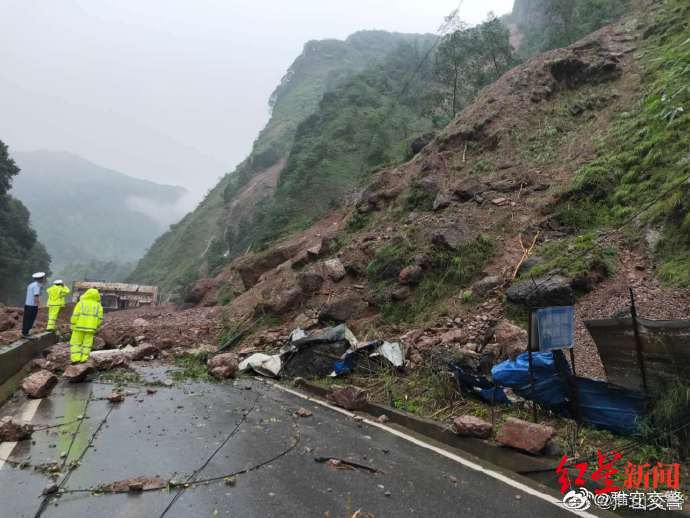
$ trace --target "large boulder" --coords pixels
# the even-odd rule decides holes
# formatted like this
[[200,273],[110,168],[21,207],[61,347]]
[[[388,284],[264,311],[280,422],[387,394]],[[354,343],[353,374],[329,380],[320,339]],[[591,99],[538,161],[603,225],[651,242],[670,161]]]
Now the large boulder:
[[64,370],[63,376],[68,382],[73,383],[78,383],[83,382],[86,378],[88,374],[94,372],[94,366],[90,363],[80,363],[82,364],[70,365]]
[[211,375],[219,379],[234,378],[238,369],[239,363],[239,359],[237,355],[233,353],[223,353],[215,356],[209,359],[207,363]]
[[555,436],[556,432],[553,427],[546,425],[533,423],[511,417],[503,424],[496,437],[497,442],[502,445],[507,446],[534,454],[539,454],[546,446],[549,441]]
[[329,396],[330,399],[338,406],[350,410],[356,410],[361,409],[367,404],[367,392],[363,389],[353,386],[346,386],[348,387],[333,388]]
[[343,279],[346,275],[346,270],[343,264],[340,259],[334,258],[324,262],[324,267],[328,275],[334,282],[338,282]]
[[486,276],[480,280],[475,283],[472,287],[472,292],[477,296],[482,297],[486,295],[497,288],[501,285],[501,278],[497,276]]
[[304,293],[301,287],[295,286],[281,291],[274,295],[266,302],[257,306],[257,313],[261,313],[266,312],[281,315],[297,309],[299,308],[304,298]]
[[467,224],[464,221],[458,220],[443,223],[431,231],[431,240],[434,245],[438,247],[454,251],[458,251],[462,246],[470,242],[474,237],[472,232]]
[[297,282],[301,289],[306,293],[311,294],[319,291],[322,285],[323,285],[324,279],[322,275],[316,272],[305,271],[307,272],[300,272],[297,276]]
[[30,438],[35,428],[30,424],[26,424],[15,421],[12,417],[7,416],[0,419],[0,442],[17,442]]
[[454,424],[454,430],[457,435],[485,439],[490,438],[493,428],[492,424],[480,418],[469,415],[464,415],[455,418],[453,422]]
[[21,387],[29,398],[39,399],[48,396],[58,381],[58,378],[52,372],[45,370],[41,370],[32,374],[23,380]]
[[507,300],[512,303],[525,306],[529,308],[535,308],[557,306],[567,306],[571,305],[575,302],[575,298],[571,283],[568,279],[560,275],[548,275],[548,276],[522,281],[514,284],[507,290]]
[[464,202],[472,200],[479,196],[488,190],[490,188],[486,185],[472,180],[463,180],[453,185],[451,190],[456,198],[460,201]]
[[334,300],[324,306],[319,313],[319,319],[322,321],[333,321],[341,323],[353,319],[358,318],[367,309],[367,303],[363,301],[360,297],[353,293],[348,293],[335,298]]

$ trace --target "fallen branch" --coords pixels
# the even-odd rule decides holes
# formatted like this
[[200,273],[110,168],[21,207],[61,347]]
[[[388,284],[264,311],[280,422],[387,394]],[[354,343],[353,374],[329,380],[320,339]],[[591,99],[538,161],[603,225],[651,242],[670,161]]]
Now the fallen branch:
[[516,278],[519,270],[522,265],[527,258],[531,255],[534,248],[540,235],[540,231],[538,231],[535,236],[530,247],[525,249],[522,239],[522,235],[519,236],[519,243],[521,247],[523,252],[522,256],[515,269],[512,276],[512,281]]

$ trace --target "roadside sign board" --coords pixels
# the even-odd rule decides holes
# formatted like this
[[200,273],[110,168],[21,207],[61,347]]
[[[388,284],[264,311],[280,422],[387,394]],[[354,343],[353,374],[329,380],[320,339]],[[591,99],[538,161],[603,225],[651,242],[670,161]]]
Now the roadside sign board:
[[573,348],[573,330],[574,312],[572,306],[565,306],[561,307],[555,307],[543,308],[536,310],[536,318],[539,349],[542,352],[549,352],[554,350],[569,349]]

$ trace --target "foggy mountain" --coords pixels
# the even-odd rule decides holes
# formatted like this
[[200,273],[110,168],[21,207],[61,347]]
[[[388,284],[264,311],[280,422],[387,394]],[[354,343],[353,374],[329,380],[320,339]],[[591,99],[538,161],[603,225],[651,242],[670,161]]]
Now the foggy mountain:
[[165,185],[139,179],[105,168],[73,154],[59,151],[13,152],[22,173],[15,178],[12,194],[27,206],[31,213],[31,219],[40,239],[46,246],[52,258],[52,269],[55,275],[71,279],[77,277],[96,277],[108,280],[121,280],[127,273],[132,262],[137,260],[155,238],[188,209],[185,188]]

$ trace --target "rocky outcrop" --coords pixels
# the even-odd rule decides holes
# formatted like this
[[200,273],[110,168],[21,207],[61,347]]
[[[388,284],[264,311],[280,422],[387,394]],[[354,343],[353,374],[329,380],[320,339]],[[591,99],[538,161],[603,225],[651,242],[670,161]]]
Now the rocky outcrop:
[[273,248],[260,254],[245,256],[235,262],[232,268],[239,273],[244,285],[247,289],[255,285],[258,281],[262,274],[274,268],[296,256],[304,245],[303,241],[296,242]]

